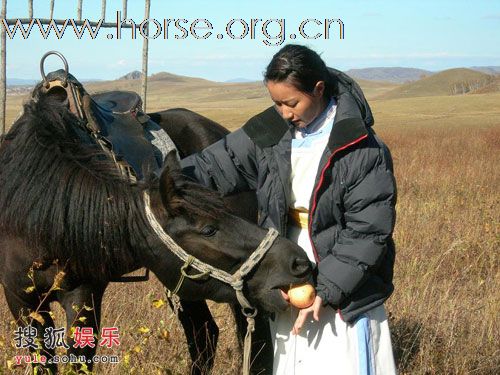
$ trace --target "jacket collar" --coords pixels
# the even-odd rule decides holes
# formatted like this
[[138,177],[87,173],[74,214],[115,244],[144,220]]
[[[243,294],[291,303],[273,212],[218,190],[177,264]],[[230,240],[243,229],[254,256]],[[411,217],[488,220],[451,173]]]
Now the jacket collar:
[[255,144],[261,148],[271,147],[277,144],[283,137],[290,128],[291,124],[284,120],[273,105],[264,111],[254,116],[243,125],[242,129]]
[[337,103],[337,111],[334,121],[334,125],[331,132],[327,146],[332,152],[336,150],[352,143],[369,133],[366,125],[361,116],[359,108],[356,104],[352,94],[345,92],[336,97]]

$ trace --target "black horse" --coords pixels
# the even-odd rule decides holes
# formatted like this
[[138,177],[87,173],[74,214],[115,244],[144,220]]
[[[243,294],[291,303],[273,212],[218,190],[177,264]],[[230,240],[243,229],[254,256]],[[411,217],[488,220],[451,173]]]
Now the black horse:
[[[165,130],[174,142],[182,158],[202,150],[227,135],[229,131],[217,122],[190,110],[182,108],[175,108],[155,113],[149,113],[150,118]],[[209,373],[213,366],[218,338],[219,330],[205,301],[188,301],[181,299],[182,310],[177,313],[185,333],[192,361],[191,375]],[[273,351],[268,322],[268,318],[265,314],[261,314],[256,317],[256,328],[252,344],[251,371],[257,374],[266,374],[272,372]],[[257,219],[257,202],[254,192],[244,192],[224,197],[224,201],[233,214],[255,223]],[[233,313],[237,326],[237,330],[240,347],[242,347],[244,336],[246,332],[246,320],[237,304],[232,306]]]
[[[234,272],[259,245],[268,232],[242,219],[228,214],[221,199],[217,195],[198,185],[183,178],[175,155],[169,154],[160,178],[150,177],[146,183],[131,183],[118,172],[114,162],[93,142],[91,137],[82,133],[81,122],[64,106],[41,95],[37,100],[26,104],[22,115],[14,124],[0,145],[0,278],[9,308],[21,326],[34,327],[42,347],[30,349],[50,358],[55,351],[45,345],[43,334],[48,327],[55,327],[50,314],[50,302],[59,300],[66,313],[68,332],[79,327],[90,327],[98,335],[102,295],[109,281],[140,267],[148,267],[168,289],[173,289],[179,278],[182,261],[173,254],[154,230],[147,214],[146,195],[151,196],[151,209],[159,224],[180,246],[202,261],[228,272]],[[303,249],[283,238],[277,238],[266,255],[245,281],[244,291],[250,301],[270,311],[288,308],[280,294],[279,288],[294,283],[303,282],[310,274],[310,266]],[[198,280],[186,279],[178,294],[186,301],[210,299],[214,301],[236,303],[235,292],[230,286],[212,278]],[[79,347],[72,336],[68,340],[70,354],[92,358],[96,347]],[[47,362],[43,368],[56,371],[56,365]]]

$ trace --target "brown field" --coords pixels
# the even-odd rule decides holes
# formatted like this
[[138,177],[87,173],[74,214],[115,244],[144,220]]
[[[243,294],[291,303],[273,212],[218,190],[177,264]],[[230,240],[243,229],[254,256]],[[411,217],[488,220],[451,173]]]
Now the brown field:
[[[398,216],[395,234],[397,253],[395,276],[396,291],[387,303],[395,353],[401,374],[500,374],[500,172],[500,93],[456,96],[440,96],[386,100],[376,100],[375,95],[389,88],[366,87],[376,119],[375,128],[392,150],[398,187]],[[163,288],[155,279],[147,283],[111,285],[105,294],[102,326],[119,326],[122,344],[118,349],[99,350],[100,354],[118,355],[122,361],[117,365],[97,365],[95,372],[99,374],[187,374],[189,365],[187,348],[175,317],[167,306],[153,307],[152,300],[164,298]],[[234,130],[253,114],[269,105],[264,89],[257,84],[228,84],[198,83],[168,84],[155,82],[150,85],[149,111],[181,106],[195,110]],[[219,346],[214,374],[237,374],[240,361],[232,322],[227,306],[212,304],[211,308],[221,329]],[[0,301],[0,374],[9,373],[10,359],[19,352],[13,347],[11,318],[2,295]],[[8,115],[11,122],[20,110],[22,97],[10,97]],[[62,326],[62,315],[58,309],[56,326]],[[104,90],[103,83],[91,86],[93,91]],[[107,83],[107,87],[123,88],[121,83]],[[26,372],[26,367],[12,369],[19,374]],[[138,89],[137,84],[128,82],[129,89]]]

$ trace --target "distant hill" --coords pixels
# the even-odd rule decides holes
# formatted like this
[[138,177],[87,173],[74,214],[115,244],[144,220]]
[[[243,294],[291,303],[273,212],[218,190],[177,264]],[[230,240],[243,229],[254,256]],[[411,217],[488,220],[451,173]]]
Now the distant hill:
[[165,72],[160,72],[150,76],[148,80],[150,82],[154,82],[177,83],[202,83],[213,82],[202,78],[177,75],[171,73]]
[[[165,72],[160,72],[148,76],[148,82],[155,82],[178,83],[201,82],[211,82],[201,78],[192,77],[177,75],[171,73]],[[118,80],[138,80],[142,78],[142,72],[135,70],[119,78]]]
[[470,69],[478,71],[484,73],[492,75],[500,75],[500,66],[473,66],[475,67],[471,67]]
[[253,82],[257,82],[260,80],[256,79],[250,79],[238,77],[229,80],[223,81],[226,83],[244,83]]
[[354,78],[357,83],[359,84],[362,89],[365,96],[369,100],[376,98],[382,94],[391,90],[400,85],[398,84],[389,82],[369,80]]
[[122,80],[129,80],[140,79],[142,76],[142,72],[141,72],[137,70],[130,72],[123,76],[117,79]]
[[390,82],[393,83],[405,83],[418,80],[426,76],[434,74],[434,72],[421,69],[396,67],[373,67],[375,68],[355,69],[351,69],[345,72],[345,73],[354,78],[359,79]]
[[440,72],[411,83],[404,84],[378,96],[379,99],[389,99],[409,97],[438,96],[449,95],[457,95],[475,92],[491,84],[494,80],[493,76],[469,69],[463,68],[451,69]]

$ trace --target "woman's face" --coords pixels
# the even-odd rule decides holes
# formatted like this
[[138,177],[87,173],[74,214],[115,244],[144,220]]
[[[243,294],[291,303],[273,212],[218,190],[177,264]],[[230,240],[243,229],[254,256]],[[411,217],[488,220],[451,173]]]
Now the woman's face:
[[326,102],[323,97],[324,90],[325,86],[324,81],[318,81],[312,93],[306,93],[299,90],[293,85],[285,81],[280,82],[272,81],[267,81],[266,86],[270,95],[275,104],[278,111],[284,119],[291,122],[295,127],[304,128],[310,124],[326,107]]

